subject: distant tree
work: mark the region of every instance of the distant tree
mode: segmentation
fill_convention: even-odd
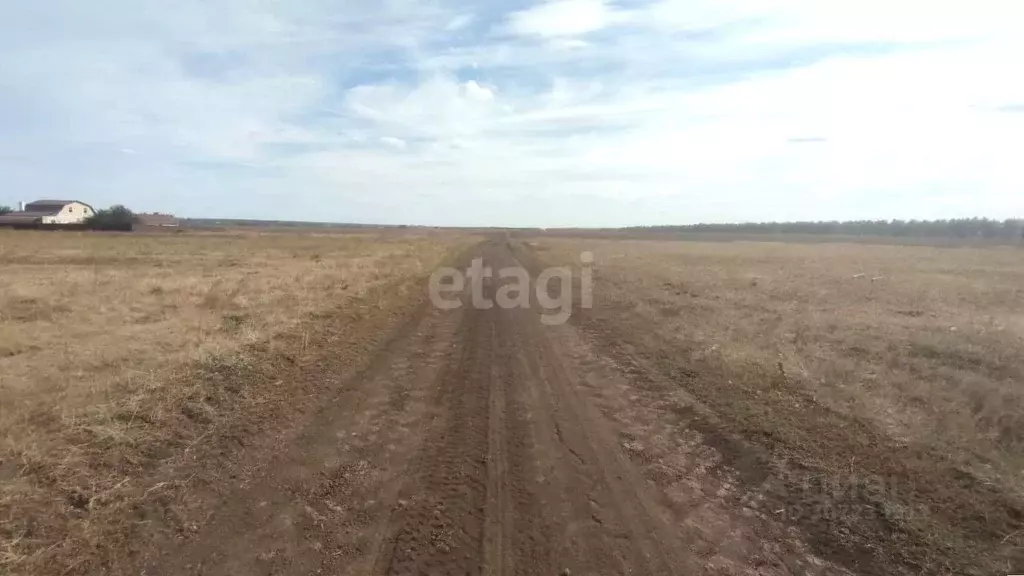
[[[90,228],[97,230],[113,230],[130,231],[137,220],[137,216],[129,209],[122,205],[115,205],[109,208],[97,211],[94,215],[88,218],[85,223]]]
[[[9,213],[13,211],[13,209],[9,206],[4,205],[0,205],[0,215],[8,214]]]

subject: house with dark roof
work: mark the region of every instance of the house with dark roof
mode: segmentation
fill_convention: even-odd
[[[23,205],[19,211],[11,212],[0,216],[0,226],[20,226],[31,227],[51,225],[71,225],[84,223],[86,219],[95,214],[95,210],[89,205],[83,202],[75,200],[40,200]]]

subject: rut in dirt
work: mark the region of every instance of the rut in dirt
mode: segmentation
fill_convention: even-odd
[[[537,310],[500,308],[465,310],[457,361],[441,383],[439,403],[444,408],[425,440],[415,468],[405,485],[375,572],[396,575],[434,573],[481,574],[556,574],[570,567],[583,573],[618,573],[671,574],[685,565],[667,527],[645,513],[649,505],[635,487],[643,481],[630,472],[611,439],[596,431],[600,424],[585,417],[561,361],[544,335]],[[518,264],[503,243],[489,243],[482,250],[485,265],[496,269]],[[484,283],[484,299],[492,300],[501,283]]]
[[[168,550],[162,560],[149,564],[149,574],[440,574],[555,575],[567,569],[574,574],[674,574],[699,572],[681,532],[673,527],[660,501],[620,449],[615,430],[589,405],[570,376],[573,369],[552,343],[536,309],[472,308],[467,289],[461,309],[447,312],[426,307],[402,335],[378,355],[373,369],[343,387],[291,446],[281,446],[262,476],[250,484],[226,491],[210,523],[197,537]],[[518,264],[505,242],[484,242],[474,254],[495,270]],[[486,282],[484,295],[492,299],[501,283]]]
[[[522,425],[513,427],[506,409],[514,389],[503,368],[508,365],[508,352],[499,343],[497,317],[492,311],[471,310],[466,312],[456,363],[441,383],[439,403],[445,408],[426,437],[416,467],[402,491],[397,511],[390,523],[388,543],[375,572],[394,575],[428,573],[502,573],[505,566],[523,566],[550,555],[538,504],[524,488],[525,455]]]

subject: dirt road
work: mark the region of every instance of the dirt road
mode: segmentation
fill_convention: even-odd
[[[602,354],[576,326],[542,326],[537,309],[437,309],[425,304],[398,337],[381,349],[367,370],[341,388],[289,444],[276,447],[260,474],[236,485],[218,487],[211,497],[210,519],[195,535],[164,546],[161,554],[147,561],[145,574],[491,574],[495,575],[698,574],[791,574],[847,573],[811,555],[796,535],[741,496],[700,435],[665,420],[666,407],[693,404],[680,389],[642,376],[640,368]],[[506,242],[491,240],[472,253],[495,269],[519,263]],[[485,295],[493,296],[501,281],[485,284]]]

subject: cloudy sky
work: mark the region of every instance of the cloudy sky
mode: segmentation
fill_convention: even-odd
[[[448,225],[606,226],[726,221],[980,216],[1024,218],[1024,36],[1019,35],[1024,7],[1016,1],[830,0],[247,0],[53,0],[45,2],[6,2],[0,12],[0,204],[46,197],[79,198],[101,206],[122,202],[139,211],[168,211],[187,216]]]

